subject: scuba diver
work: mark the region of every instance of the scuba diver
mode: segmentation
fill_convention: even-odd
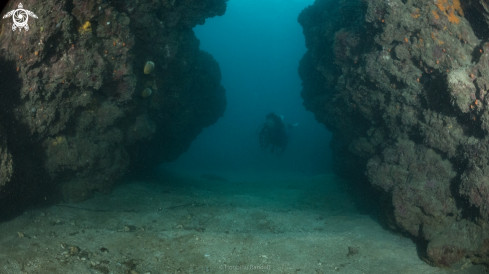
[[[279,154],[283,153],[288,142],[288,135],[286,131],[286,128],[282,122],[282,118],[272,112],[266,115],[266,122],[258,128],[259,132],[259,136],[260,146],[262,149],[266,149],[270,146],[270,152]],[[287,124],[287,130],[298,124],[293,125]]]

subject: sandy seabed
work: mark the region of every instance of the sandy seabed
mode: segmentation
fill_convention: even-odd
[[[411,240],[387,231],[369,216],[359,214],[340,186],[340,180],[332,174],[305,177],[297,175],[214,173],[163,170],[145,180],[133,180],[121,184],[109,195],[96,194],[94,198],[78,204],[60,204],[45,208],[29,210],[19,217],[0,224],[0,273],[125,273],[129,274],[188,273],[381,273],[486,273],[483,266],[475,266],[465,261],[448,270],[431,267],[418,257],[415,244]]]

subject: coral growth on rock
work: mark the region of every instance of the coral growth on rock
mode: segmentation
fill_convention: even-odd
[[[306,108],[314,113],[317,120],[327,126],[333,133],[332,147],[336,161],[335,171],[352,179],[352,187],[362,187],[367,181],[371,183],[373,191],[380,191],[384,205],[386,221],[392,227],[409,234],[420,242],[421,254],[434,265],[445,267],[463,260],[488,264],[489,222],[489,101],[487,94],[489,87],[489,43],[485,42],[489,36],[489,7],[486,0],[468,1],[450,0],[422,1],[380,0],[346,1],[318,0],[299,15],[299,22],[303,27],[308,51],[301,60],[299,72],[303,82],[302,95]]]
[[[29,21],[30,31],[11,31],[13,20],[2,20],[0,39],[0,106],[0,207],[5,214],[4,205],[21,196],[31,200],[41,195],[43,200],[55,199],[56,195],[45,195],[42,191],[35,193],[34,185],[43,184],[52,193],[62,193],[64,200],[74,202],[89,198],[94,191],[107,192],[116,180],[129,170],[151,167],[174,159],[188,148],[191,142],[203,128],[214,123],[224,112],[226,101],[218,64],[209,54],[199,50],[199,42],[191,29],[197,24],[203,24],[206,18],[225,14],[226,0],[160,1],[102,1],[96,0],[52,1],[23,1],[24,6],[40,18]],[[156,68],[148,75],[143,68],[147,60],[152,60]],[[15,9],[17,2],[11,0],[4,12]],[[143,98],[140,93],[147,88],[153,92],[149,97]],[[29,182],[25,173],[33,174],[34,178]]]

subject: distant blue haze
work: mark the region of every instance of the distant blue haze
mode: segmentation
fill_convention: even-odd
[[[194,30],[201,43],[201,49],[210,53],[219,63],[222,75],[222,83],[226,90],[227,108],[224,114],[217,123],[205,129],[192,144],[189,150],[176,161],[164,166],[216,172],[223,171],[255,172],[268,171],[291,171],[311,175],[330,171],[330,156],[329,143],[331,135],[322,124],[316,122],[312,113],[305,110],[300,96],[301,82],[297,71],[299,60],[306,51],[302,29],[297,20],[299,13],[307,6],[313,4],[314,0],[230,0],[225,16],[207,19],[204,26],[197,26]],[[277,156],[266,153],[260,149],[256,130],[265,120],[265,115],[272,111],[279,115],[285,115],[285,123],[299,123],[299,126],[291,131],[289,143],[283,155]]]

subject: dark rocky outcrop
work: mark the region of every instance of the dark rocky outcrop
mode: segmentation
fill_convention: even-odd
[[[303,82],[302,98],[307,109],[334,134],[332,145],[336,172],[350,178],[353,187],[364,188],[366,180],[381,194],[386,215],[389,225],[410,235],[418,241],[422,256],[434,265],[444,267],[466,260],[475,263],[489,264],[489,95],[489,6],[486,0],[470,1],[448,0],[429,1],[413,0],[387,0],[341,1],[317,0],[314,5],[307,8],[300,14],[299,21],[303,27],[308,51],[301,60],[299,72]]]
[[[191,29],[197,24],[203,24],[206,18],[223,15],[226,8],[226,0],[156,1],[113,1],[91,0],[49,1],[22,1],[23,7],[35,13],[39,19],[30,18],[28,31],[12,31],[12,18],[0,20],[0,206],[2,213],[10,212],[5,208],[14,201],[51,200],[60,192],[66,201],[74,202],[86,199],[95,191],[108,192],[115,181],[129,170],[145,170],[166,161],[174,160],[186,150],[203,128],[216,122],[225,110],[226,102],[219,66],[211,56],[199,49],[199,42]],[[143,68],[148,60],[155,64],[153,71],[146,75]],[[11,1],[1,15],[18,7],[18,1]],[[151,95],[142,97],[142,92],[147,88],[151,89]]]

